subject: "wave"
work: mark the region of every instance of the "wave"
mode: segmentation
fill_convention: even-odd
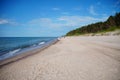
[[[41,45],[46,43],[45,42],[41,42],[37,45]]]
[[[10,51],[7,53],[1,56],[0,55],[0,60],[3,60],[12,56],[16,55],[16,53],[17,53],[22,50],[21,49],[20,47],[19,49],[17,49]]]
[[[35,48],[38,46],[45,44],[44,40],[43,42],[37,43],[39,44],[28,45],[24,45],[12,50],[7,51],[9,52],[4,52],[7,53],[0,56],[0,60],[3,60],[8,58],[19,54],[20,51],[21,53],[21,51],[30,49]]]
[[[34,47],[38,45],[34,44],[31,46]]]
[[[4,49],[0,50],[3,54],[0,55],[0,60],[4,60],[13,56],[15,56],[23,53],[28,51],[33,50],[40,48],[41,48],[50,44],[55,41],[53,40],[47,40],[49,41],[45,40],[42,40],[42,41],[28,44],[27,43],[23,45],[18,45],[17,47],[8,49],[6,50],[2,50]]]
[[[16,49],[12,51],[11,51],[7,54],[12,55],[13,55],[21,50],[21,48],[17,49]]]

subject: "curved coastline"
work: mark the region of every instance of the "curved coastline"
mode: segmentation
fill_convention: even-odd
[[[53,45],[52,45],[46,49],[47,48],[43,48],[46,50],[41,50],[41,53],[39,49],[38,50],[38,51],[35,50],[29,53],[28,54],[32,53],[31,54],[32,56],[27,57],[15,62],[8,65],[6,65],[1,68],[0,69],[0,80],[91,80],[119,80],[120,78],[120,36],[72,36],[70,37],[61,38],[60,41]],[[35,55],[32,54],[33,52]]]
[[[3,60],[0,60],[0,68],[6,65],[17,61],[23,59],[27,57],[35,54],[45,49],[54,44],[58,42],[60,40],[57,38],[48,42],[43,45],[35,47],[33,47],[29,49],[24,50],[17,53],[17,55],[11,57]]]

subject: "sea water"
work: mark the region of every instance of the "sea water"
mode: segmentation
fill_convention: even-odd
[[[54,37],[0,37],[0,60],[3,60],[14,56],[20,54],[18,53],[22,54],[20,52],[28,51],[32,49],[34,49],[38,47],[40,48],[41,47],[44,45],[48,44],[52,42],[56,39],[58,38]]]

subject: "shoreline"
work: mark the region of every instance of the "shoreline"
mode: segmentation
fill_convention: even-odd
[[[53,45],[59,41],[58,39],[55,39],[51,41],[46,44],[41,46],[38,48],[33,48],[33,49],[20,52],[20,54],[14,56],[6,59],[5,60],[1,60],[0,63],[0,68],[6,65],[20,60],[33,55],[38,53],[39,52],[40,52],[45,49],[52,45]]]
[[[15,62],[2,67],[1,69],[0,67],[0,80],[119,80],[120,78],[120,36],[71,36],[73,37],[68,37],[62,38],[55,44],[48,47],[43,50],[36,52],[36,54],[25,58]]]

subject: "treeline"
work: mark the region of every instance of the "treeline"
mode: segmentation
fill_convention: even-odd
[[[108,31],[113,29],[120,28],[120,12],[118,13],[116,13],[115,16],[111,16],[104,22],[99,22],[85,26],[83,26],[74,30],[71,31],[66,34],[66,36],[79,35],[89,33],[95,33],[103,31],[107,31],[108,29]]]

